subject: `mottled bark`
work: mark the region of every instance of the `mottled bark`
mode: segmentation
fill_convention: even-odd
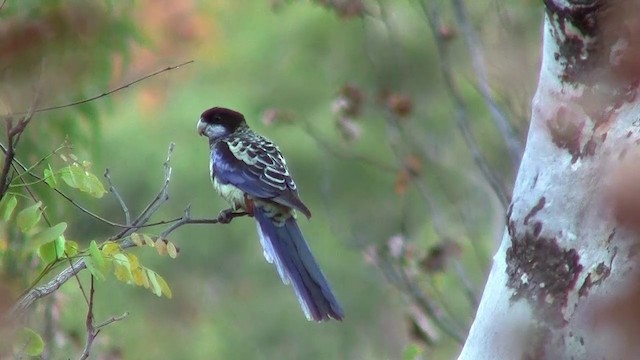
[[[640,151],[640,98],[637,93],[640,76],[640,7],[638,1],[595,1],[544,0],[546,5],[541,67],[538,88],[533,100],[531,122],[525,151],[506,218],[506,227],[501,245],[496,254],[478,311],[459,359],[609,359],[634,358],[631,354],[640,354],[640,343],[635,339],[640,332],[640,325],[629,325],[640,318],[640,311],[628,305],[638,292],[638,225],[640,205],[624,191],[640,192],[640,176],[629,167],[640,167]],[[630,185],[622,192],[621,185]]]

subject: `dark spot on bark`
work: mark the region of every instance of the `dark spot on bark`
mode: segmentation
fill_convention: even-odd
[[[597,146],[596,142],[592,138],[588,140],[583,149],[582,154],[584,156],[591,156],[595,155],[595,151]]]
[[[575,117],[576,115],[566,108],[562,107],[558,110],[556,117],[547,121],[547,127],[549,130],[551,137],[553,143],[560,148],[566,149],[572,156],[572,163],[574,163],[581,157],[580,146],[580,138],[583,132],[585,122]]]
[[[591,274],[588,274],[588,275],[584,281],[578,292],[580,298],[581,297],[585,296],[589,293],[588,292],[592,285],[591,276]]]
[[[608,132],[606,132],[602,134],[601,137],[601,142],[605,142],[607,138],[608,134]]]
[[[525,217],[524,220],[524,225],[528,225],[528,223],[531,217],[535,216],[539,211],[543,209],[546,201],[546,200],[544,196],[540,198],[538,202],[530,211]]]
[[[536,222],[534,225],[533,230],[533,234],[535,237],[539,237],[542,229],[543,227],[541,222]]]
[[[632,131],[628,131],[627,136],[626,134],[626,138],[630,138],[632,134]]]
[[[584,345],[584,339],[581,335],[580,339],[580,343],[583,347]]]
[[[555,327],[562,327],[566,322],[562,312],[567,304],[569,291],[574,288],[578,277],[583,268],[579,261],[579,256],[575,249],[564,249],[559,246],[556,238],[537,237],[527,232],[520,236],[511,236],[512,245],[506,252],[507,277],[508,275],[507,286],[514,290],[510,301],[516,301],[522,299],[528,301],[541,320]]]
[[[627,148],[623,148],[625,149],[622,149],[618,157],[618,160],[623,160],[627,153]]]
[[[601,5],[601,1],[593,1],[588,4],[573,4],[567,7],[558,6],[555,0],[545,0],[546,12],[554,27],[556,39],[559,45],[559,50],[554,57],[565,68],[561,79],[566,82],[578,82],[583,75],[598,67],[601,61],[597,55],[598,43],[591,40],[596,36],[598,28],[598,11]],[[578,29],[579,34],[574,34],[572,30],[567,29],[568,22],[572,28]]]
[[[534,177],[533,183],[531,187],[531,189],[536,188],[534,187],[538,184],[537,183],[539,177],[539,173],[536,173],[536,175]]]
[[[554,60],[557,61],[560,59],[560,54],[557,52],[555,52],[554,55]]]
[[[509,222],[511,218],[513,209],[513,203],[511,203],[508,208],[506,216],[506,221]]]
[[[587,295],[590,288],[597,285],[601,284],[604,280],[610,276],[611,271],[610,267],[605,264],[604,262],[600,262],[596,267],[594,271],[595,277],[594,275],[595,281],[592,277],[592,275],[590,272],[587,277],[584,281],[578,293],[580,297]]]
[[[513,237],[515,233],[515,229],[516,225],[515,226],[515,221],[509,221],[507,229],[510,236]]]
[[[636,119],[632,124],[632,126],[637,127],[639,127],[640,125],[640,119]]]
[[[616,233],[616,229],[614,228],[608,237],[606,243],[609,244],[610,244],[614,237]]]

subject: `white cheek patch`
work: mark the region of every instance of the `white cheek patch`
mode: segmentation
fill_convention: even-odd
[[[227,130],[224,126],[217,124],[212,124],[214,125],[209,125],[207,129],[207,136],[210,138],[218,138],[224,136],[228,134]]]

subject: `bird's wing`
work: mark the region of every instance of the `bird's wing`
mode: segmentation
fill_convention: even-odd
[[[295,184],[288,171],[285,160],[275,145],[263,138],[258,137],[249,141],[237,138],[227,141],[220,141],[214,145],[212,153],[212,169],[217,181],[223,184],[232,184],[249,195],[255,198],[270,200],[289,207],[297,209],[310,218],[311,213],[298,196]]]

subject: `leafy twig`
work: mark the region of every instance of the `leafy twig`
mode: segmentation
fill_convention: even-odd
[[[171,177],[172,170],[170,164],[171,157],[175,145],[172,143],[169,147],[167,158],[164,164],[164,180],[160,190],[155,197],[135,220],[127,227],[109,239],[113,241],[123,240],[118,245],[123,249],[131,248],[137,245],[128,237],[138,229],[144,227],[149,219],[161,206],[169,198],[168,187]],[[46,283],[42,285],[34,287],[25,293],[16,303],[9,312],[9,318],[14,319],[19,317],[36,301],[54,292],[74,276],[86,268],[85,260],[82,258],[75,261],[69,266],[63,270]],[[192,219],[188,211],[182,217],[171,220],[174,224],[161,234],[167,235],[182,226],[189,224],[216,224],[225,222],[220,216],[215,219]],[[247,215],[242,213],[235,213],[230,215],[231,219],[240,216]],[[158,223],[169,223],[167,221]]]

